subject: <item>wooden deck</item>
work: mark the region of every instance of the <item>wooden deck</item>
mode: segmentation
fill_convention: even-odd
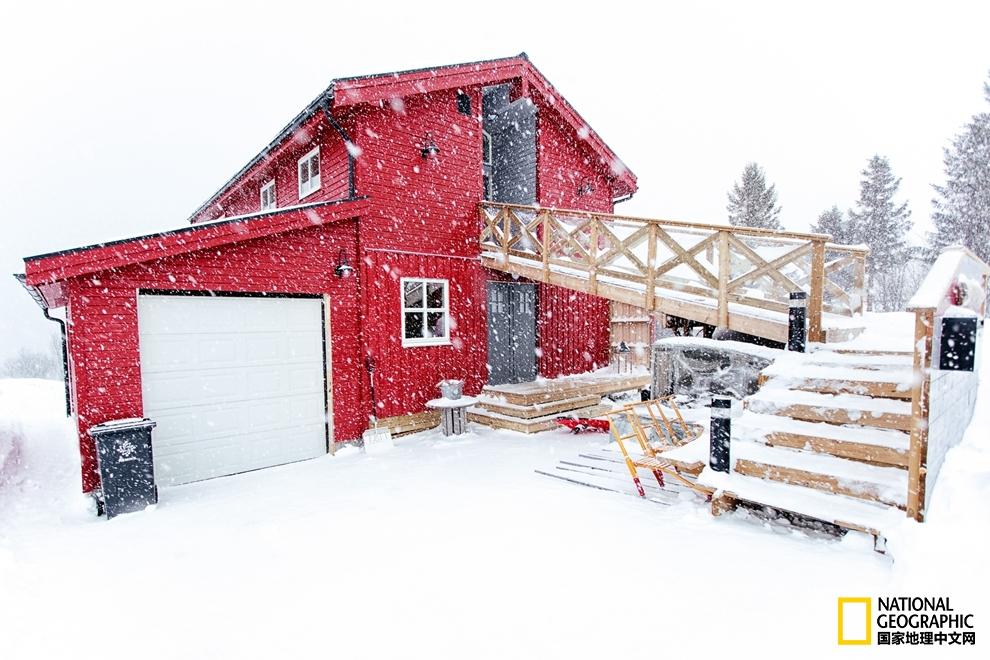
[[[789,293],[806,291],[810,341],[833,342],[850,340],[863,329],[854,318],[865,309],[865,261],[868,251],[863,248],[830,244],[828,235],[770,231],[757,229],[491,203],[480,204],[482,263],[489,268],[591,294],[622,303],[778,341],[786,341]]]
[[[468,419],[494,428],[506,429],[527,433],[533,433],[557,428],[556,419],[560,417],[599,417],[609,410],[609,406],[600,405],[602,396],[614,393],[642,389],[650,384],[650,374],[603,374],[599,373],[508,385],[486,386],[481,393],[479,404],[468,411]]]

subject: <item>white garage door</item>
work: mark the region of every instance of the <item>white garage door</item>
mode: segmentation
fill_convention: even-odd
[[[155,471],[158,484],[173,485],[242,472],[320,456],[327,451],[329,420],[325,380],[324,315],[322,299],[316,298],[139,295],[138,310],[144,415],[157,422],[153,437]]]

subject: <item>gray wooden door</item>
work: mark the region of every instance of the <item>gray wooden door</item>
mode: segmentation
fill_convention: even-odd
[[[503,282],[489,282],[487,290],[488,306],[488,347],[489,385],[526,382],[534,380],[537,374],[536,349],[536,294],[535,285]]]
[[[535,204],[537,196],[537,108],[529,98],[521,98],[509,103],[509,85],[485,88],[483,128],[490,136],[492,149],[490,174],[492,187],[490,200],[504,203]]]

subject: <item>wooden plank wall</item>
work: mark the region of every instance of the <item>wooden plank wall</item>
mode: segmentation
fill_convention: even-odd
[[[650,356],[649,348],[652,338],[654,321],[651,313],[643,308],[623,303],[612,301],[611,306],[610,342],[612,351],[612,365],[617,364],[618,357],[615,351],[623,340],[632,352],[627,353],[622,361],[626,365],[635,368],[642,367],[649,368]]]

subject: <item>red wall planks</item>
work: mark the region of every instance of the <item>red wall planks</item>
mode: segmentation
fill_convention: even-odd
[[[94,448],[86,430],[95,424],[112,419],[142,415],[141,386],[136,297],[138,289],[179,290],[209,290],[321,294],[329,295],[331,308],[332,382],[335,440],[357,438],[366,426],[367,407],[363,400],[365,375],[359,340],[360,320],[359,277],[339,278],[332,273],[342,248],[352,263],[356,262],[356,221],[349,221],[158,260],[69,281],[69,337],[82,462],[83,489],[89,491],[97,485]]]
[[[375,362],[376,415],[381,418],[425,410],[425,402],[439,396],[438,383],[443,378],[465,379],[465,393],[476,395],[487,380],[487,334],[483,270],[475,259],[449,258],[371,251],[365,252],[362,268],[364,282],[366,342],[368,352]],[[403,346],[401,334],[401,280],[406,277],[444,279],[448,281],[450,313],[450,344],[441,346]]]
[[[586,371],[607,365],[609,360],[610,309],[609,300],[547,284],[540,284],[538,325],[540,345],[539,372],[549,378]],[[575,131],[558,120],[555,109],[538,101],[538,200],[541,205],[601,212],[612,212],[612,188],[607,174],[595,164],[598,160]]]

